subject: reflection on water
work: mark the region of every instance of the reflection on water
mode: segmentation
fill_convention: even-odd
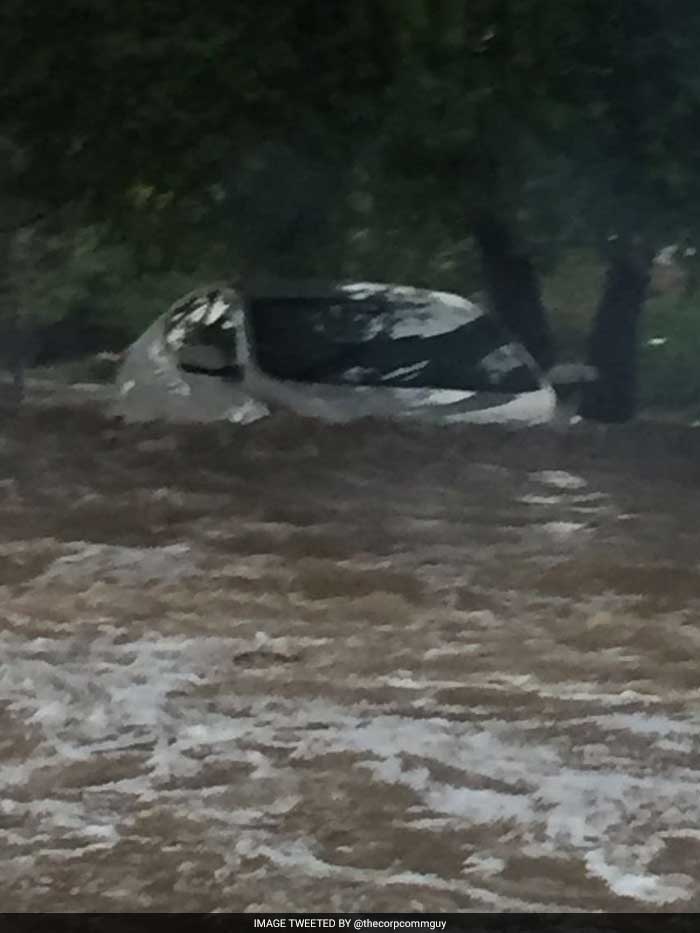
[[[440,429],[365,423],[339,429],[282,416],[241,429],[120,428],[85,407],[78,411],[29,409],[0,434],[0,612],[1,618],[0,888],[6,910],[697,910],[700,861],[700,733],[698,469],[700,442],[692,431],[640,428],[513,433],[483,428]]]

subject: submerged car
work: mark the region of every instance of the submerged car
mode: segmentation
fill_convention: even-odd
[[[542,423],[552,419],[557,401],[554,390],[527,352],[503,328],[497,319],[474,303],[455,294],[403,286],[361,282],[349,284],[273,286],[242,293],[225,285],[202,288],[177,301],[129,348],[118,376],[118,412],[128,420],[253,421],[278,408],[339,423],[369,416],[424,419],[439,423],[488,422]]]

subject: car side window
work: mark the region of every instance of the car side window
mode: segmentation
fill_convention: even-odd
[[[300,382],[342,385],[406,388],[452,389],[511,394],[536,390],[540,385],[531,365],[494,318],[459,305],[445,309],[444,303],[428,299],[410,301],[400,294],[390,302],[384,293],[363,298],[290,298],[254,300],[251,304],[253,337],[258,363],[262,371],[275,378]]]
[[[338,374],[349,367],[357,365],[368,345],[377,333],[381,306],[376,302],[361,302],[340,298],[293,298],[255,299],[251,302],[252,325],[256,352],[261,369],[276,378],[298,381],[338,381]]]

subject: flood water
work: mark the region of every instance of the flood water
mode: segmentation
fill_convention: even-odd
[[[369,422],[337,428],[282,415],[242,428],[121,427],[86,406],[57,409],[33,404],[0,428],[0,896],[5,911],[341,911],[700,910],[700,431],[656,426],[520,431],[471,427],[437,428]]]

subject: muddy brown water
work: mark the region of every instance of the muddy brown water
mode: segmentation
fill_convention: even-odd
[[[331,910],[345,911],[700,910],[700,431],[648,425],[511,432],[477,427],[436,428],[371,422],[337,428],[282,415],[242,428],[122,427],[88,404],[60,407],[32,404],[0,427],[0,893],[4,910],[92,911]]]

